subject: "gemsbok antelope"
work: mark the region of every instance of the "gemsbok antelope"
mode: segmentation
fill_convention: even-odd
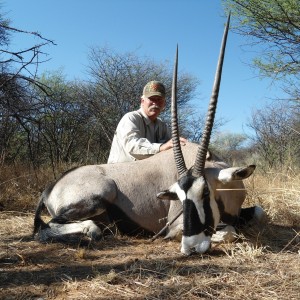
[[[172,238],[182,233],[182,241],[181,252],[188,255],[194,250],[200,253],[204,253],[210,248],[211,238],[219,222],[235,226],[242,222],[246,222],[252,219],[258,218],[264,213],[260,207],[242,208],[246,193],[242,180],[251,175],[256,167],[252,165],[244,167],[230,167],[207,150],[216,108],[230,17],[228,17],[225,29],[206,123],[201,144],[189,143],[181,149],[178,140],[176,93],[177,77],[178,51],[176,53],[172,90],[172,137],[174,145],[173,150],[164,151],[144,160],[124,163],[93,165],[82,166],[68,171],[44,190],[37,206],[34,221],[34,232],[38,240],[43,242],[52,240],[61,241],[67,240],[74,235],[78,237],[86,235],[92,238],[99,238],[102,234],[103,227],[114,223],[122,234],[136,234],[141,231],[152,235],[159,232],[168,224],[166,238]],[[41,219],[41,212],[45,206],[52,218],[47,224]]]

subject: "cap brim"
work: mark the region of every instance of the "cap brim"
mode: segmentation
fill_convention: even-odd
[[[152,96],[159,96],[165,98],[165,95],[159,92],[154,92],[152,93],[147,93],[144,95],[148,98]]]

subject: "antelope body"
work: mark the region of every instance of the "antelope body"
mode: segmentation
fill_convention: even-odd
[[[66,235],[83,232],[92,237],[96,237],[101,234],[100,229],[91,222],[85,220],[93,220],[94,224],[108,225],[115,222],[120,231],[127,234],[136,234],[142,230],[150,234],[156,233],[162,229],[168,221],[172,220],[181,208],[180,204],[175,201],[158,200],[156,195],[170,186],[177,181],[177,173],[172,151],[171,149],[144,160],[134,162],[83,166],[69,171],[44,191],[40,199],[35,218],[35,230],[38,234],[39,239],[43,241],[62,238]],[[211,186],[215,191],[215,196],[224,206],[225,221],[230,224],[235,223],[239,218],[242,204],[245,198],[245,193],[243,182],[239,180],[227,183],[223,183],[217,179],[221,170],[227,170],[227,165],[212,156],[206,162],[206,174]],[[183,154],[188,167],[192,167],[199,145],[192,143],[188,143],[183,148]],[[172,224],[168,230],[169,237],[175,236],[182,231],[182,216]],[[46,225],[40,219],[41,210],[45,205],[53,219]],[[225,189],[240,189],[235,191],[217,191],[216,188]]]
[[[238,167],[232,168],[207,151],[208,145],[216,104],[209,115],[201,145],[189,143],[181,149],[179,142],[176,103],[177,59],[176,53],[172,93],[172,132],[174,148],[174,156],[172,150],[165,151],[144,160],[124,163],[83,166],[69,171],[43,192],[36,210],[34,225],[34,230],[39,240],[43,241],[64,239],[73,234],[85,234],[93,238],[101,237],[101,227],[114,223],[122,233],[131,234],[136,234],[141,231],[153,234],[158,232],[168,223],[173,223],[168,227],[166,237],[171,238],[183,232],[181,252],[188,255],[194,249],[201,254],[209,249],[211,238],[216,229],[218,223],[222,221],[227,224],[236,225],[243,219],[247,220],[254,216],[258,209],[241,209],[246,194],[242,180],[251,175],[256,166]],[[42,220],[41,215],[43,207],[47,208],[52,218],[46,225]],[[220,81],[216,79],[212,99],[216,102]],[[221,56],[224,56],[224,51],[229,22],[229,18],[223,39]],[[183,209],[182,215],[174,221],[181,209]],[[220,77],[220,71],[218,66],[216,78]]]

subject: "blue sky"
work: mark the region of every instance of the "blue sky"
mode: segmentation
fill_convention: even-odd
[[[141,57],[146,55],[158,62],[170,61],[173,65],[176,44],[179,44],[179,70],[190,73],[198,78],[201,82],[197,96],[192,102],[199,103],[199,107],[205,110],[210,97],[220,45],[226,19],[220,0],[84,0],[1,0],[1,9],[11,21],[11,26],[28,31],[37,31],[45,37],[54,41],[58,45],[45,48],[50,60],[42,65],[38,71],[53,71],[61,68],[68,79],[86,79],[87,56],[90,46],[108,46],[121,53],[134,52]],[[243,46],[248,42],[245,38],[236,34],[229,32],[217,113],[217,117],[225,118],[228,122],[222,127],[222,131],[234,133],[252,133],[246,126],[252,111],[263,106],[267,100],[276,96],[279,92],[270,80],[261,80],[249,65],[256,49],[251,52],[245,52]],[[11,41],[14,49],[22,48],[28,44],[32,46],[32,42],[17,38]]]

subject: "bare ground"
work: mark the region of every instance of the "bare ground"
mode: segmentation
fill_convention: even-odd
[[[203,255],[182,256],[179,251],[180,243],[176,241],[165,241],[161,239],[151,242],[146,238],[119,236],[110,236],[96,243],[84,242],[80,245],[50,244],[40,244],[31,237],[33,213],[9,212],[1,212],[0,219],[0,299],[167,299],[294,299],[300,299],[300,248],[299,227],[282,225],[270,222],[258,227],[247,228],[236,242],[229,245],[222,244],[214,245],[210,253]]]

